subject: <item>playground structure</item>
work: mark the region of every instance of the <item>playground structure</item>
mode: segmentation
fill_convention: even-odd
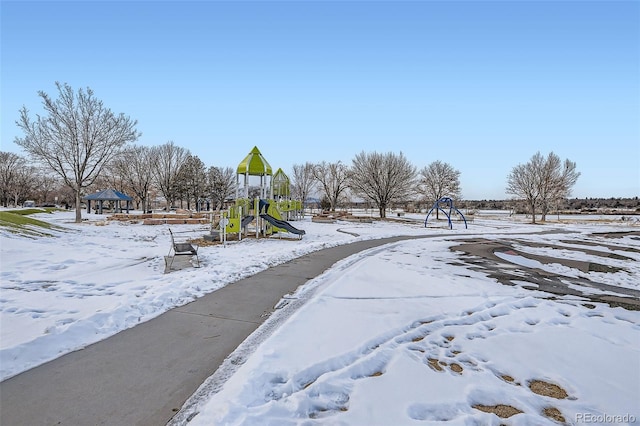
[[[237,234],[239,239],[250,234],[250,228],[253,223],[251,233],[255,232],[256,238],[266,237],[276,233],[291,233],[301,238],[306,232],[291,225],[288,221],[303,218],[303,206],[301,201],[290,199],[290,182],[288,176],[279,168],[274,176],[271,166],[255,146],[237,167],[237,179],[236,196],[234,204],[224,211],[217,227],[222,241],[226,241],[226,234]],[[258,186],[250,186],[250,180],[251,176],[260,178]]]
[[[443,212],[446,216],[448,221],[449,228],[453,230],[453,225],[451,219],[451,213],[454,211],[460,215],[463,220],[465,225],[465,229],[468,228],[466,219],[462,213],[454,206],[454,201],[449,197],[442,197],[434,203],[433,207],[429,211],[425,219],[425,227],[427,227],[427,222],[431,214],[434,210],[438,211],[439,210]],[[442,205],[448,206],[448,212],[443,209],[441,206]]]

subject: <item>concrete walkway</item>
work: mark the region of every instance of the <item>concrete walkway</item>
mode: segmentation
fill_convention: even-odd
[[[59,425],[70,426],[101,425],[142,425],[157,426],[166,424],[205,380],[214,373],[225,358],[263,322],[283,295],[294,292],[300,285],[319,275],[339,260],[366,249],[412,237],[396,237],[358,242],[319,251],[267,270],[232,284],[182,307],[174,309],[154,319],[122,332],[107,339],[6,380],[0,383],[0,425],[5,426],[21,426]]]

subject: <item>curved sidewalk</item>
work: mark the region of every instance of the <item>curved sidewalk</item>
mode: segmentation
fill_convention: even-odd
[[[186,305],[169,311],[151,320],[119,333],[107,339],[0,382],[0,424],[4,426],[75,425],[131,425],[152,426],[165,425],[206,379],[214,373],[223,360],[267,318],[283,295],[294,292],[300,285],[319,275],[338,261],[366,249],[397,241],[416,238],[407,236],[356,242],[318,251],[290,261],[229,285]]]

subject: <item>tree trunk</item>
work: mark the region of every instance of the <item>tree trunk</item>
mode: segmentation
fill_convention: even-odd
[[[386,206],[385,204],[381,204],[379,207],[379,210],[380,218],[386,218]]]
[[[536,217],[535,202],[531,202],[530,204],[530,208],[532,216],[532,223],[535,224],[536,222]]]
[[[76,190],[75,193],[76,204],[75,211],[75,223],[81,223],[82,220],[81,213],[82,208],[81,203],[81,197],[80,190]]]

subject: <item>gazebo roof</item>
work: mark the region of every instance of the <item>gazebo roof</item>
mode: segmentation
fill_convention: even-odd
[[[128,201],[132,201],[132,197],[122,193],[114,189],[107,189],[94,193],[90,194],[84,197],[85,200],[93,200],[114,201],[119,200]]]
[[[247,174],[253,176],[272,175],[272,168],[256,146],[251,150],[251,151],[245,158],[237,167],[237,174]]]

